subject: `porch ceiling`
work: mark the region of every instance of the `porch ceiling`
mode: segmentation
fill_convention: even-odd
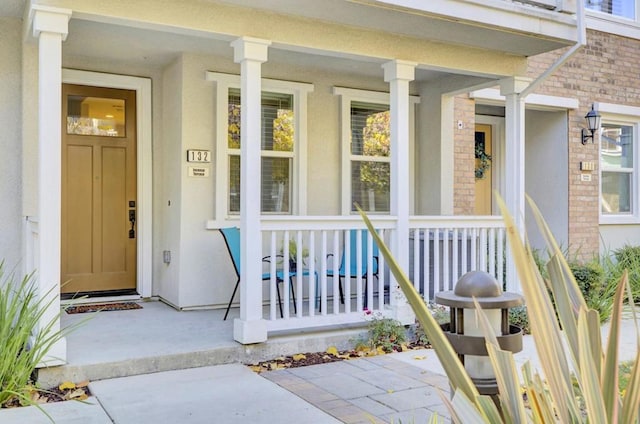
[[[448,0],[416,2],[361,0],[207,0],[214,3],[221,3],[295,16],[392,33],[427,40],[498,51],[523,56],[531,56],[571,45],[576,42],[578,33],[574,16],[524,5],[507,0],[497,0],[481,2],[465,0]],[[415,10],[396,5],[403,3],[417,5]]]
[[[75,19],[70,19],[68,39],[63,43],[63,57],[85,58],[157,69],[162,69],[173,61],[183,52],[232,58],[233,50],[228,41],[204,35],[200,36],[188,35]],[[344,58],[280,49],[273,47],[269,51],[269,61],[302,68],[309,68],[354,75],[383,79],[382,61],[371,58]],[[447,72],[427,69],[416,69],[416,81],[420,82],[433,81],[451,74]]]

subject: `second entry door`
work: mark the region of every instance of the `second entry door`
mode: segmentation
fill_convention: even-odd
[[[62,223],[61,227],[62,253],[61,273],[62,293],[92,293],[136,290],[137,199],[136,194],[136,104],[135,91],[64,84],[62,92]]]

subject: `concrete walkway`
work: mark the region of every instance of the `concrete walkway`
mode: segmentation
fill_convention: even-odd
[[[355,423],[424,422],[436,411],[440,417],[448,417],[438,392],[448,393],[447,377],[421,369],[394,355],[383,355],[373,357],[257,374],[244,365],[233,364],[164,372],[91,382],[89,387],[93,395],[86,403],[71,401],[42,405],[44,409],[57,424],[142,424],[187,423],[191,424],[232,423],[272,424],[297,422],[325,424],[338,423]],[[50,423],[49,418],[34,406],[0,410],[0,422],[4,424],[31,424]],[[430,357],[429,363],[436,357],[432,350],[411,351],[417,358]]]
[[[434,412],[445,422],[449,422],[449,415],[439,394],[449,395],[448,380],[433,350],[427,349],[268,372],[257,374],[242,364],[230,364],[152,373],[91,382],[89,387],[93,395],[88,402],[83,403],[71,401],[41,406],[57,424],[115,424],[232,423],[272,424],[298,422],[311,423],[350,423],[355,424],[388,423],[425,423]],[[38,424],[51,422],[48,417],[35,407],[0,409],[0,424]],[[619,348],[621,361],[635,358],[638,346],[635,323],[626,316],[622,324],[622,335]],[[534,369],[540,369],[532,337],[524,336],[523,351],[515,355],[518,366],[530,359]],[[604,325],[603,336],[609,332]]]

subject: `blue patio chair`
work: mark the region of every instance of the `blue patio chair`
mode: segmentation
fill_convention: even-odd
[[[237,280],[223,320],[226,320],[235,295],[239,286],[240,280],[240,230],[236,227],[228,227],[219,229],[227,248],[237,276]],[[284,272],[281,270],[276,270],[276,288],[279,307],[281,317],[283,317],[283,309],[279,286],[284,280]],[[289,271],[289,278],[290,288],[293,300],[294,312],[297,313],[297,305],[294,288],[293,279],[298,273],[295,271]],[[262,273],[262,281],[267,282],[271,280],[270,272]],[[261,259],[266,263],[270,263],[270,255]],[[309,271],[303,269],[302,275],[309,276]],[[316,287],[317,285],[317,272],[316,274]],[[282,258],[282,255],[277,255],[277,257]]]
[[[340,262],[340,266],[338,270],[340,302],[344,304],[344,294],[342,284],[342,280],[346,278],[358,278],[357,259],[357,233],[362,231],[361,240],[361,259],[362,265],[360,275],[365,281],[364,306],[367,307],[367,292],[368,288],[366,282],[368,275],[368,262],[367,253],[368,249],[367,242],[367,230],[350,230],[350,249],[349,253],[350,257],[350,261],[349,270],[346,269],[346,249],[343,249]],[[379,250],[377,245],[374,240],[373,245],[373,263],[372,276],[378,279],[378,262]],[[327,269],[327,277],[334,277],[334,269]],[[332,257],[334,254],[328,254],[327,258]]]

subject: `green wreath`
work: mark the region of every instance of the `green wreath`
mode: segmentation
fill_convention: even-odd
[[[479,160],[479,162],[475,168],[475,179],[483,179],[485,176],[485,172],[491,167],[491,163],[492,157],[486,154],[483,147],[485,147],[480,143],[475,143],[475,158]]]

